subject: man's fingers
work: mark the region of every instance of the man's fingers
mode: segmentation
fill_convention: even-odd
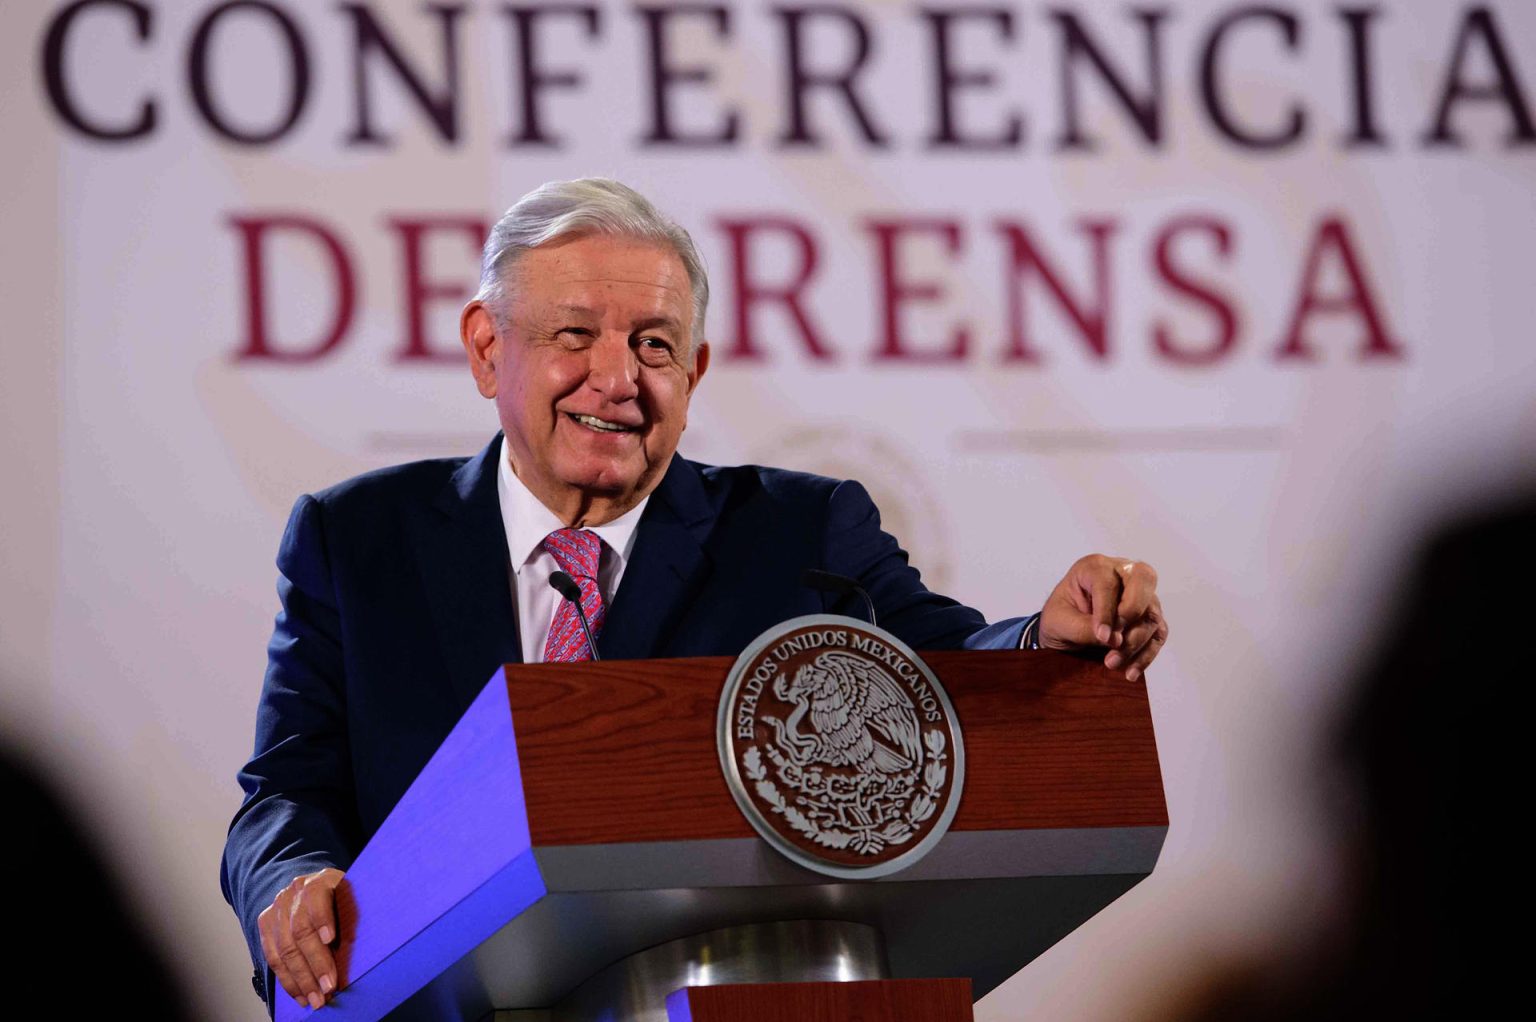
[[[307,882],[300,900],[306,910],[311,924],[321,942],[327,945],[334,943],[336,929],[334,887],[326,881],[323,875],[319,875]]]
[[[304,887],[296,901],[291,919],[293,941],[306,964],[313,984],[306,989],[311,1007],[318,1007],[326,995],[335,989],[334,962],[330,949],[320,937],[307,902],[319,896],[330,897],[330,889],[311,886]]]
[[[1119,669],[1122,665],[1129,664],[1159,629],[1165,627],[1159,614],[1149,607],[1146,615],[1125,630],[1123,642],[1119,648],[1110,652],[1105,658],[1105,666],[1111,669]]]
[[[1155,634],[1141,649],[1132,660],[1126,671],[1127,679],[1134,682],[1140,678],[1158,654],[1166,641],[1166,632],[1162,631]]]
[[[1141,562],[1122,560],[1116,564],[1115,571],[1123,582],[1116,614],[1123,625],[1132,625],[1146,617],[1156,598],[1157,575],[1154,569],[1149,565]]]
[[[1089,593],[1091,605],[1090,614],[1094,639],[1100,644],[1106,646],[1118,645],[1115,634],[1117,612],[1120,601],[1122,578],[1113,568],[1108,558],[1092,557],[1079,562],[1083,573],[1079,576],[1086,584],[1082,586]]]
[[[279,943],[278,951],[281,960],[297,988],[295,999],[311,1008],[317,1008],[323,1004],[323,999],[318,982],[302,949],[292,939]]]
[[[272,930],[273,926],[269,921],[274,910],[270,908],[259,917],[259,931],[262,949],[268,965],[273,971],[275,979],[285,992],[297,1001],[303,1002],[304,998],[299,987],[278,950]]]
[[[1167,641],[1169,631],[1166,621],[1161,619],[1160,611],[1154,610],[1147,619],[1128,630],[1126,642],[1121,650],[1111,651],[1105,658],[1105,666],[1112,670],[1122,670],[1128,680],[1134,681],[1141,677]]]
[[[313,1008],[321,1003],[319,985],[303,953],[294,940],[290,924],[295,900],[295,885],[291,884],[277,895],[272,905],[262,915],[270,920],[264,934],[263,948],[276,977],[287,993],[300,1003]]]
[[[1100,645],[1095,637],[1096,624],[1089,613],[1079,610],[1070,599],[1052,599],[1042,611],[1040,639],[1042,647],[1050,649],[1067,649],[1088,648]]]

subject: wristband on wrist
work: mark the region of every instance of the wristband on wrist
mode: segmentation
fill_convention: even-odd
[[[1037,650],[1041,648],[1039,638],[1040,619],[1041,615],[1037,613],[1031,619],[1025,627],[1021,637],[1020,649]]]

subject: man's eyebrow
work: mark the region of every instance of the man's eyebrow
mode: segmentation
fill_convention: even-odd
[[[648,318],[635,323],[634,331],[640,331],[660,327],[681,332],[681,322],[674,317],[662,315]]]
[[[631,332],[636,332],[659,328],[670,330],[680,334],[683,329],[682,323],[678,318],[663,314],[645,318],[636,322],[633,326]],[[578,304],[571,303],[554,306],[554,312],[558,315],[564,315],[588,317],[601,315],[600,310]]]

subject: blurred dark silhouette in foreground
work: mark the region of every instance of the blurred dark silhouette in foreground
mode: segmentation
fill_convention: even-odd
[[[1264,962],[1207,975],[1158,1017],[1189,1022],[1375,1019],[1483,1019],[1503,1016],[1513,999],[1522,908],[1527,840],[1517,837],[1532,804],[1527,790],[1516,787],[1515,757],[1529,739],[1528,690],[1533,678],[1531,610],[1536,576],[1536,499],[1513,502],[1434,534],[1415,565],[1405,561],[1397,612],[1369,658],[1325,767],[1341,774],[1346,788],[1338,819],[1344,839],[1346,896],[1335,932],[1323,935],[1300,967]]]
[[[17,942],[6,956],[6,974],[17,991],[32,991],[36,1014],[89,1017],[113,1015],[130,1005],[159,1019],[178,1022],[192,1018],[187,1002],[145,929],[134,919],[97,850],[98,844],[87,836],[42,778],[7,752],[0,752],[0,802],[10,823],[0,849],[0,875],[6,878]],[[46,1010],[40,1007],[45,999],[54,1006]]]

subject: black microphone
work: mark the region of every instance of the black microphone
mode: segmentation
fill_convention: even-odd
[[[579,585],[564,571],[556,570],[549,576],[549,585],[561,596],[573,604],[581,625],[593,661],[601,660],[581,602],[582,593]]]
[[[877,627],[876,614],[872,600],[868,592],[859,582],[852,578],[817,569],[805,569],[801,577],[802,585],[827,593],[844,596],[856,593],[864,602],[871,627]]]

